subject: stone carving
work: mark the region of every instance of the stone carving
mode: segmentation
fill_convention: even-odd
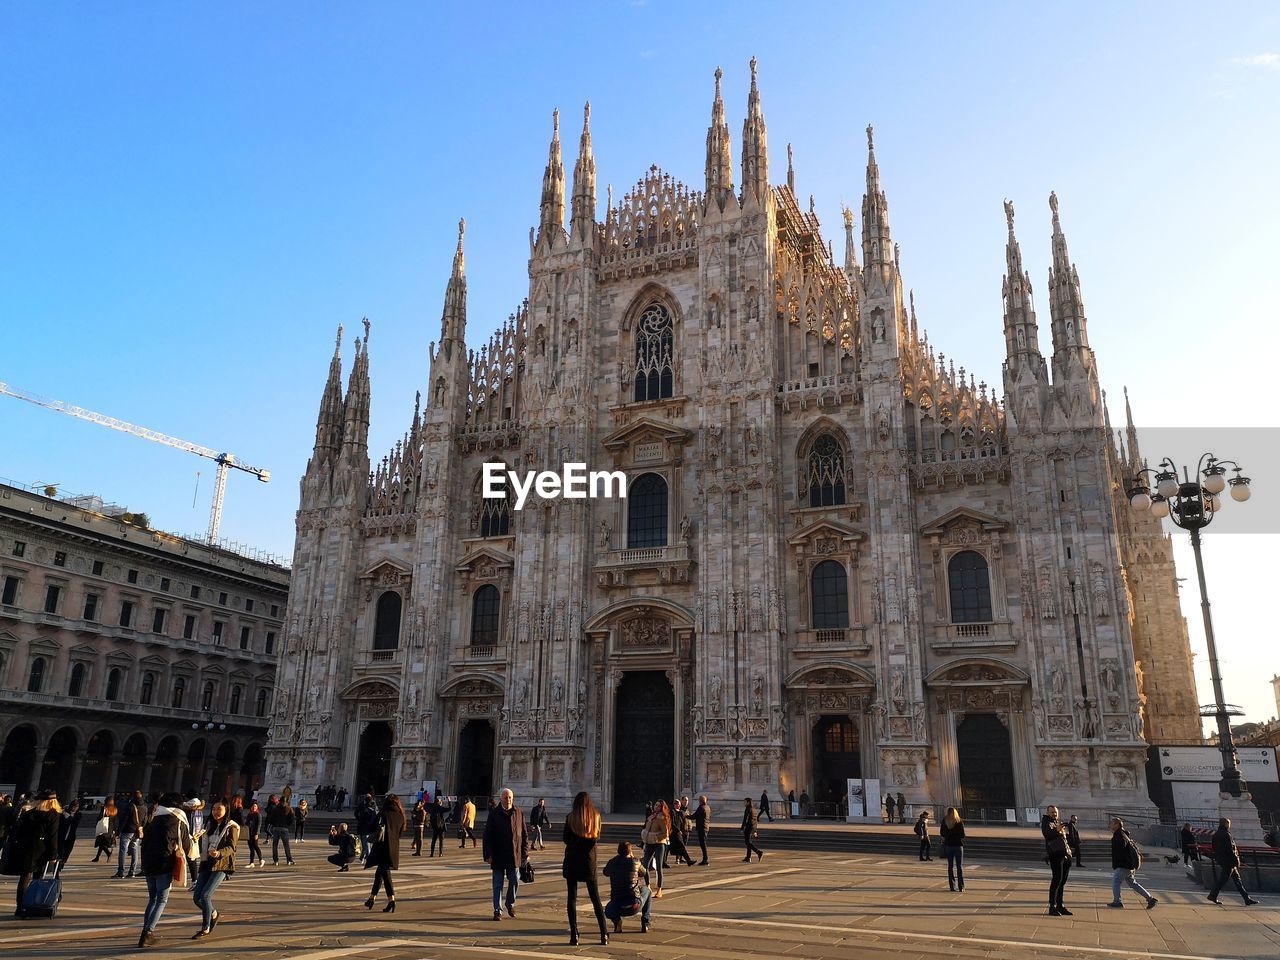
[[[884,589],[885,593],[886,618],[889,623],[901,622],[901,604],[896,577],[890,576],[885,579]]]
[[[1049,620],[1055,619],[1057,615],[1051,572],[1048,565],[1043,565],[1039,568],[1038,599],[1042,619]]]
[[[761,716],[764,712],[764,676],[758,673],[752,677],[751,686],[751,714],[754,716]]]
[[[714,716],[723,716],[722,709],[723,705],[722,696],[722,679],[719,674],[715,674],[710,678],[709,701],[710,713]]]
[[[839,541],[834,537],[818,537],[815,543],[815,552],[819,555],[829,555],[837,553],[839,548]]]
[[[680,542],[685,543],[689,542],[692,524],[687,515],[681,518],[679,529],[679,536]]]
[[[1051,705],[1055,712],[1062,712],[1065,706],[1066,674],[1061,664],[1055,664],[1050,671],[1049,684],[1051,695]]]
[[[763,622],[764,616],[762,591],[760,586],[756,585],[751,588],[749,603],[749,629],[757,632],[763,629]]]
[[[552,714],[557,717],[561,716],[564,708],[564,683],[560,675],[555,675],[552,680],[551,690],[552,706]]]
[[[1032,710],[1035,730],[1037,739],[1042,740],[1047,739],[1048,735],[1045,710],[1042,705],[1038,704]]]
[[[1134,773],[1131,769],[1124,767],[1111,767],[1108,772],[1108,785],[1110,789],[1123,790],[1133,790],[1136,782]]]
[[[1068,715],[1055,715],[1048,718],[1048,725],[1051,735],[1058,737],[1069,737],[1074,731],[1074,722],[1072,717]]]
[[[623,649],[650,649],[657,648],[666,649],[670,647],[671,639],[671,626],[668,620],[656,616],[642,615],[623,622],[621,626],[621,639]]]
[[[610,545],[611,533],[611,525],[607,519],[601,519],[597,525],[597,546],[601,549],[608,549]]]
[[[1100,712],[1096,702],[1092,699],[1084,701],[1083,708],[1083,738],[1088,739],[1094,739],[1098,737],[1101,721]]]
[[[1100,562],[1094,561],[1090,568],[1091,575],[1090,580],[1094,609],[1097,617],[1104,618],[1109,617],[1109,593],[1106,574],[1103,566]]]
[[[896,665],[890,670],[890,690],[895,712],[900,714],[904,712],[905,698],[905,672],[902,666]]]

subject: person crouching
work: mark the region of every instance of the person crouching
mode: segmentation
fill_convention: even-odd
[[[639,912],[641,916],[641,933],[647,933],[650,926],[652,895],[648,885],[649,875],[644,866],[632,856],[632,845],[625,841],[618,844],[618,855],[609,860],[603,869],[604,875],[610,879],[611,887],[610,899],[604,910],[605,916],[613,921],[615,934],[622,931],[622,918]]]

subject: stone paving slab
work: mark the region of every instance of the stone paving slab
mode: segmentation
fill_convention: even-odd
[[[539,880],[521,888],[516,919],[490,920],[489,872],[475,850],[451,848],[443,859],[402,855],[403,870],[396,872],[397,913],[367,912],[361,905],[372,881],[371,872],[338,873],[323,859],[333,848],[315,840],[294,847],[297,866],[242,870],[221,885],[217,898],[222,917],[213,939],[191,942],[199,922],[188,891],[173,890],[159,933],[162,941],[146,956],[251,958],[255,960],[476,960],[480,957],[543,960],[597,956],[675,960],[741,960],[746,957],[836,958],[1078,960],[1241,958],[1274,960],[1280,956],[1280,899],[1264,897],[1262,906],[1246,909],[1224,895],[1224,907],[1211,906],[1179,869],[1155,864],[1140,877],[1163,902],[1151,912],[1129,891],[1126,910],[1109,910],[1110,872],[1088,869],[1073,871],[1066,901],[1076,915],[1058,919],[1044,914],[1047,868],[970,862],[964,893],[949,893],[944,864],[900,857],[778,851],[751,865],[713,850],[711,867],[670,867],[663,898],[654,902],[654,929],[642,936],[635,918],[604,948],[589,936],[594,920],[584,893],[578,908],[584,946],[568,947],[558,844],[536,854]],[[17,960],[73,960],[134,955],[147,893],[141,880],[109,880],[113,867],[90,863],[87,851],[66,870],[64,904],[56,920],[0,921],[0,956]],[[5,877],[0,896],[13,899],[13,880]]]

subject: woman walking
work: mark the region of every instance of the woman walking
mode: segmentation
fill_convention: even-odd
[[[99,862],[100,857],[105,856],[109,864],[114,844],[114,826],[115,818],[118,812],[113,799],[108,799],[103,809],[102,814],[95,827],[95,856],[91,862]]]
[[[219,914],[213,903],[213,896],[223,879],[235,872],[235,850],[240,834],[240,825],[230,818],[227,806],[219,801],[211,806],[211,819],[205,824],[206,852],[200,862],[193,890],[193,901],[202,913],[202,927],[191,939],[198,940],[210,936],[219,919]]]
[[[751,854],[755,852],[758,862],[763,856],[763,851],[754,844],[754,839],[757,835],[758,818],[752,799],[748,797],[744,802],[744,812],[741,827],[747,852],[742,862],[750,862]]]
[[[423,843],[423,839],[427,816],[423,800],[419,798],[411,809],[410,820],[413,831],[413,838],[411,842],[412,856],[420,856]]]
[[[653,896],[660,899],[663,895],[663,858],[666,851],[666,843],[670,835],[671,821],[665,802],[659,799],[653,805],[652,811],[645,822],[641,838],[644,844],[643,853],[643,862],[646,869],[656,872],[657,884]]]
[[[940,833],[947,862],[949,888],[953,892],[957,891],[964,892],[963,851],[965,828],[957,809],[953,806],[947,809],[940,828]]]
[[[376,868],[371,894],[364,904],[367,909],[372,909],[381,886],[385,885],[388,901],[382,912],[395,912],[396,904],[391,874],[399,865],[399,844],[406,825],[405,812],[397,794],[387,794],[380,810],[376,837],[365,863],[366,868]]]
[[[578,883],[585,883],[599,926],[601,945],[607,945],[609,941],[597,881],[597,855],[596,848],[601,828],[601,817],[594,807],[588,793],[584,791],[576,794],[571,814],[566,818],[563,834],[565,849],[562,872],[567,884],[567,909],[570,931],[570,946],[579,945],[576,902]]]
[[[80,802],[77,798],[71,802],[61,815],[59,846],[60,851],[59,870],[65,868],[76,842],[77,836],[83,818]]]
[[[139,851],[140,866],[147,883],[148,899],[138,948],[152,947],[156,942],[155,931],[167,903],[171,887],[176,882],[183,888],[186,884],[186,862],[193,843],[188,822],[181,808],[181,798],[175,793],[169,793],[157,804],[151,817],[147,820]]]
[[[59,843],[62,809],[53,791],[44,791],[38,795],[32,806],[19,814],[13,827],[4,872],[17,877],[15,918],[26,919],[27,915],[23,903],[26,892],[34,876],[43,874],[48,864],[60,862]]]
[[[1069,916],[1074,915],[1063,904],[1063,894],[1072,863],[1072,851],[1066,837],[1066,829],[1059,819],[1059,809],[1055,806],[1049,806],[1042,820],[1041,825],[1046,844],[1046,852],[1052,873],[1049,891],[1049,903],[1048,914],[1052,916]]]
[[[263,867],[262,851],[259,841],[259,836],[263,826],[263,816],[258,801],[254,800],[250,805],[249,810],[245,817],[245,827],[247,838],[248,851],[250,858],[248,867]]]

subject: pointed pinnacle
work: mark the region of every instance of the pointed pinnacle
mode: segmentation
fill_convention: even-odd
[[[1004,208],[1006,215],[1010,239],[1014,237],[1014,206],[1012,202],[1006,198],[1004,201]]]
[[[1056,195],[1056,191],[1051,191],[1049,198],[1049,204],[1052,214],[1052,219],[1055,226],[1059,225],[1059,219],[1058,200]]]
[[[553,111],[553,140],[559,140],[559,111],[557,107]]]
[[[868,124],[866,131],[868,146],[868,150],[873,153],[874,150],[873,125]]]
[[[749,62],[749,64],[751,75],[751,84],[753,88],[756,86],[757,76],[757,60],[753,55]]]

